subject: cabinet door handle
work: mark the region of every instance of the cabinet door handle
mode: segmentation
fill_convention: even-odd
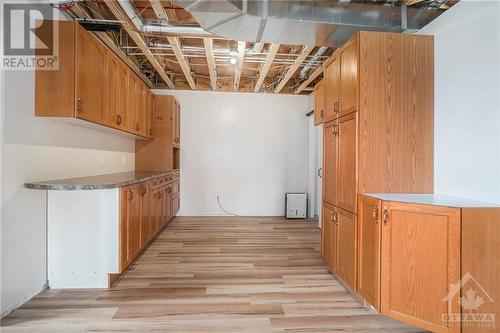
[[[133,198],[133,193],[130,189],[129,191],[128,199],[130,202]]]
[[[119,115],[116,116],[116,121],[115,121],[117,125],[121,125],[122,123],[122,117]]]
[[[336,224],[338,223],[337,219],[338,220],[337,212],[335,211],[334,210],[333,215],[332,221],[335,225]]]
[[[332,132],[334,136],[338,136],[339,134],[339,125],[333,125],[333,130]]]
[[[151,127],[149,130],[149,135],[152,136],[153,134],[153,130]]]
[[[324,110],[321,110],[320,114],[320,118],[323,118],[324,116]]]
[[[384,207],[383,212],[383,221],[384,225],[388,225],[389,221],[389,209],[386,207]]]
[[[138,123],[136,123],[136,131],[139,131],[140,129],[140,124]]]
[[[83,102],[81,98],[78,98],[77,103],[77,110],[79,113],[82,112],[84,107],[83,106]]]
[[[374,208],[372,211],[372,219],[375,224],[378,224],[378,208]]]

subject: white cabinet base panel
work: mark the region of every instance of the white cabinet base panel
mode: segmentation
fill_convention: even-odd
[[[108,190],[65,191],[48,191],[48,207],[47,211],[48,231],[48,283],[50,288],[60,289],[69,288],[108,288],[108,273],[117,273],[119,268],[119,189],[110,189]]]

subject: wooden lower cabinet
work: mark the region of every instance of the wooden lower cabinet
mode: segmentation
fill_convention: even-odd
[[[122,188],[120,194],[120,247],[120,272],[123,272],[128,266],[175,215],[178,209],[179,203],[179,194],[172,200],[172,188],[178,181],[178,175],[174,176],[170,176],[157,180],[132,185]]]
[[[358,217],[357,265],[357,272],[358,276],[357,283],[357,291],[365,298],[367,302],[380,311],[380,249],[381,241],[380,218],[381,204],[379,200],[370,197],[360,196],[359,202]]]
[[[357,220],[356,215],[338,208],[336,210],[336,219],[338,236],[337,241],[337,274],[351,290],[356,291],[356,229]]]
[[[332,272],[335,272],[337,267],[337,259],[336,257],[337,253],[336,249],[337,245],[337,224],[335,218],[335,210],[333,206],[323,203],[322,222],[322,248],[321,252],[323,258]]]
[[[457,283],[460,279],[460,209],[437,206],[426,206],[396,202],[383,202],[382,246],[381,259],[381,313],[390,317],[397,319],[437,332],[460,332],[459,328],[453,327],[443,322],[443,315],[459,313],[460,309],[457,300],[442,301],[449,294],[451,284]]]
[[[356,289],[356,229],[357,220],[355,215],[342,209],[324,202],[323,204],[322,225],[322,256],[332,272],[337,274],[340,279],[354,292]]]
[[[497,320],[500,315],[500,305],[494,301],[500,298],[500,208],[477,207],[477,203],[473,203],[472,207],[446,204],[450,201],[438,201],[434,195],[428,200],[413,202],[387,201],[368,195],[362,195],[359,199],[358,274],[358,292],[363,297],[384,315],[434,332],[493,332],[492,324],[498,328],[499,323],[471,322],[464,319],[468,315],[478,315],[491,314],[490,319]]]

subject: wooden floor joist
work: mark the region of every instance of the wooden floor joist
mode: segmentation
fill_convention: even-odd
[[[276,87],[274,91],[274,93],[279,93],[288,82],[292,76],[293,76],[300,66],[311,52],[314,48],[313,46],[304,46],[301,51],[301,53],[297,58],[293,64],[288,70],[285,75],[281,80]]]

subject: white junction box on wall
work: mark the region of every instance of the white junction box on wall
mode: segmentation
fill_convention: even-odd
[[[307,193],[285,193],[285,202],[286,218],[291,219],[305,219],[307,216]]]

